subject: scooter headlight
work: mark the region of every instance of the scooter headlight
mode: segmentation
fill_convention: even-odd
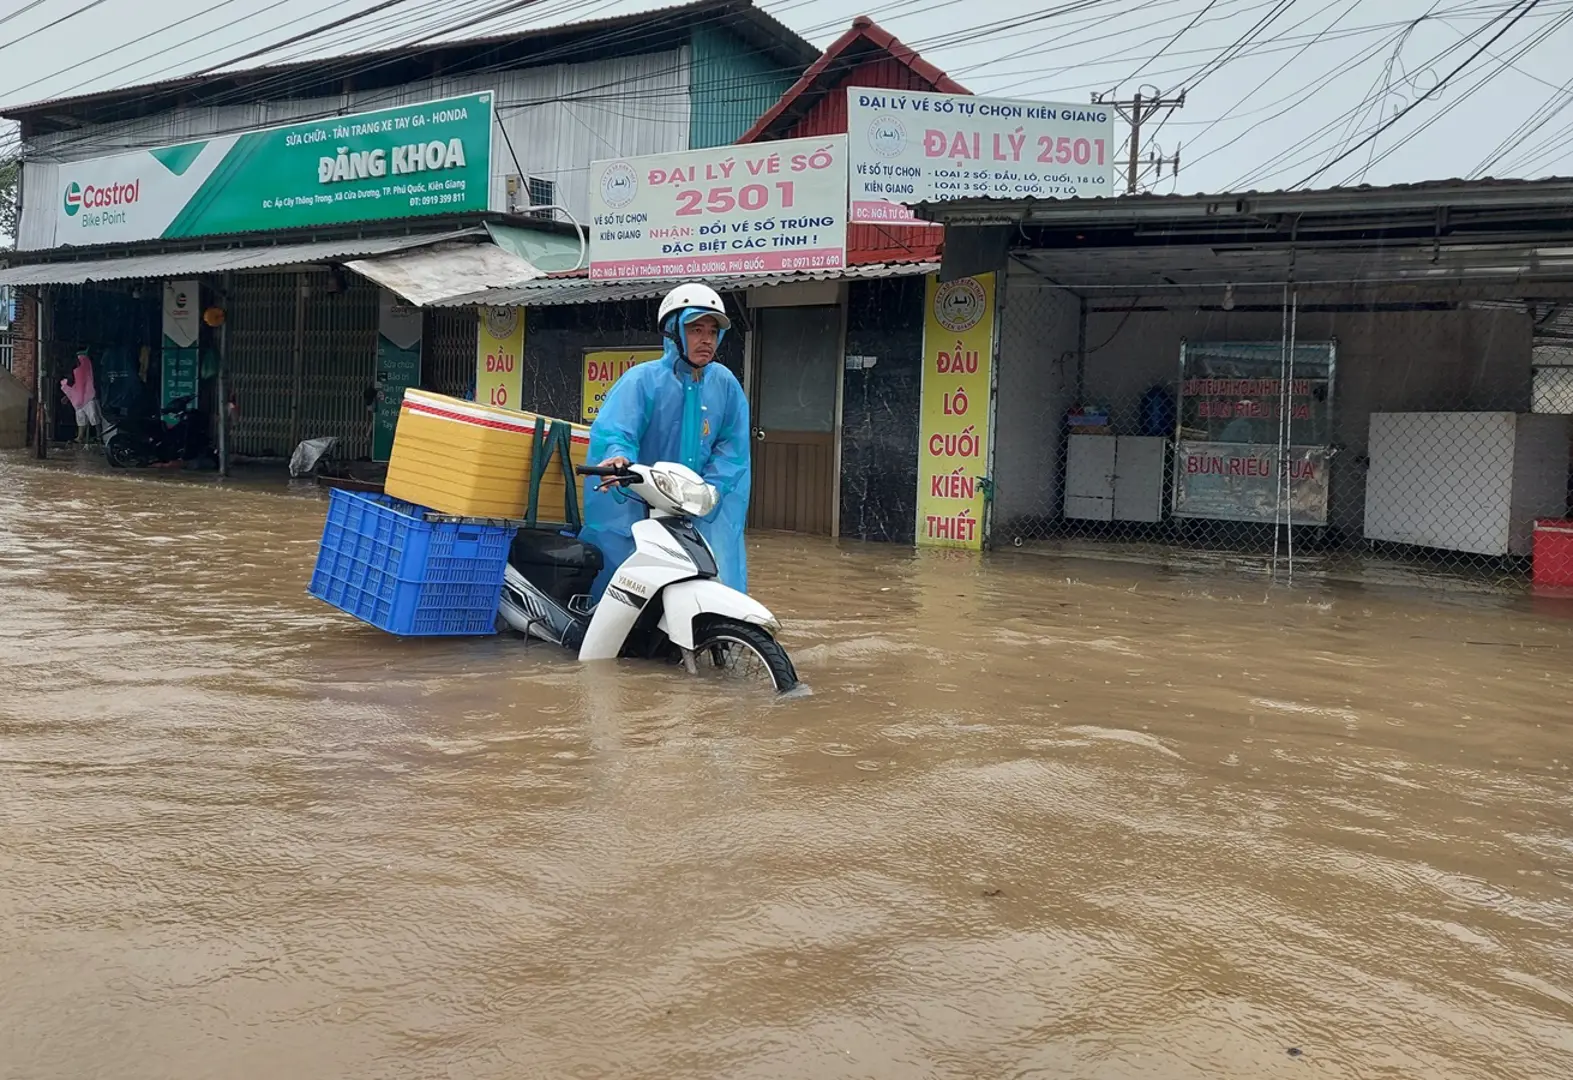
[[[679,480],[667,472],[659,470],[653,470],[650,477],[659,492],[674,503],[682,503],[682,493]]]
[[[683,514],[693,517],[705,517],[713,511],[718,501],[718,495],[713,486],[701,481],[697,482],[677,473],[661,470],[652,470],[651,479],[657,490],[674,504]]]
[[[702,518],[708,516],[715,508],[718,498],[715,488],[709,484],[680,482],[683,490],[683,496],[679,501],[684,512],[690,516]]]

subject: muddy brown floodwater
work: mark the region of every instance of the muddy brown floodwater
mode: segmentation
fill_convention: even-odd
[[[753,546],[754,592],[776,609],[813,696],[773,702],[638,665],[591,669],[518,639],[398,642],[340,616],[304,594],[325,504],[315,489],[174,482],[0,459],[0,1076],[32,1080],[244,1077],[731,1078],[1568,1078],[1573,1068],[1573,609],[1526,599],[1316,585],[1267,595],[1259,582],[1012,554],[985,560],[767,536]]]

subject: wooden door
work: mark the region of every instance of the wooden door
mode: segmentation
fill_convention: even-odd
[[[748,527],[831,536],[836,493],[835,456],[837,395],[841,368],[842,314],[839,306],[761,308],[756,314],[751,410],[754,422],[753,480]]]

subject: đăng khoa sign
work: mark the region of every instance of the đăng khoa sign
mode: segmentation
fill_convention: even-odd
[[[840,270],[845,266],[847,210],[847,136],[836,135],[594,162],[590,168],[589,201],[592,217],[589,245],[590,277],[598,280],[678,278]]]
[[[926,283],[916,528],[916,545],[982,550],[986,522],[991,402],[996,313],[996,279],[994,273],[942,283],[933,275]]]
[[[594,422],[612,386],[629,370],[641,363],[660,358],[663,354],[663,349],[656,347],[615,350],[585,350],[582,384],[581,410],[584,423]]]
[[[1002,99],[938,93],[851,87],[847,89],[851,216],[853,223],[919,222],[907,207],[917,204],[981,198],[1007,199],[1100,197],[1113,194],[1115,141],[1113,111],[1107,106]]]
[[[54,167],[58,189],[52,241],[36,247],[120,243],[344,224],[488,210],[489,206],[494,95],[488,92],[232,134],[149,150],[66,163]]]

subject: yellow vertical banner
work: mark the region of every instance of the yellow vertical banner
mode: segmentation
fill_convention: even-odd
[[[516,307],[488,307],[480,311],[476,357],[475,402],[516,410],[522,409],[523,364],[525,341],[525,309]]]
[[[609,390],[621,376],[638,364],[662,357],[662,348],[627,348],[629,349],[585,350],[584,357],[581,405],[583,422],[594,422]]]
[[[928,278],[926,291],[916,527],[917,545],[981,550],[983,543],[990,425],[996,294],[995,274],[940,283],[936,275]]]

